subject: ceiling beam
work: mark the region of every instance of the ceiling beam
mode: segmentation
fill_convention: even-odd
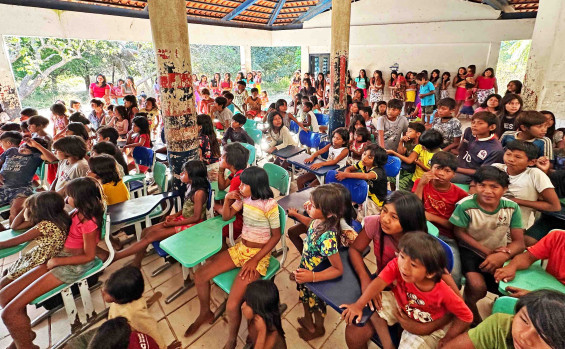
[[[305,21],[309,20],[326,10],[332,7],[332,0],[320,0],[316,6],[311,7],[308,11],[304,13],[292,22],[293,24],[302,23]]]
[[[244,11],[250,6],[254,4],[257,0],[245,0],[244,2],[239,5],[239,6],[222,18],[223,21],[229,21],[231,20],[240,14]]]
[[[268,22],[268,26],[272,26],[275,21],[277,18],[282,8],[286,2],[286,0],[279,0],[274,9]]]
[[[511,13],[516,12],[515,8],[511,5],[509,4],[508,0],[483,0],[483,4],[484,3],[490,6],[499,11],[501,11],[507,13]]]

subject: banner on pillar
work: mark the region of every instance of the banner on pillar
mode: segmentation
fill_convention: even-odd
[[[347,106],[347,76],[348,54],[347,52],[338,52],[331,57],[332,61],[332,68],[330,71],[330,76],[331,88],[333,93],[330,99],[330,108],[332,109],[345,110]]]

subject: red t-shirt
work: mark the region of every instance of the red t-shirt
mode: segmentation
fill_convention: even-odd
[[[159,346],[153,338],[143,333],[138,332],[132,330],[129,341],[128,349],[159,349]]]
[[[148,135],[144,134],[140,134],[133,138],[133,143],[137,143],[142,142],[142,146],[147,148],[151,148],[151,145],[150,138]]]
[[[240,176],[243,171],[244,170],[239,170],[234,174],[230,174],[228,178],[230,179],[230,183],[229,192],[237,190],[239,190],[239,185],[240,187],[241,181]]]
[[[487,89],[485,90],[493,89],[496,81],[496,78],[490,77],[492,78],[488,78],[483,76],[479,76],[476,80],[478,84],[477,87],[479,89]]]
[[[565,230],[553,230],[535,244],[527,249],[536,259],[548,259],[546,271],[557,279],[562,283],[565,284]]]
[[[200,113],[203,114],[209,114],[209,105],[215,102],[215,100],[211,98],[207,99],[209,100],[203,99],[200,102]]]
[[[380,215],[366,216],[364,222],[364,231],[369,239],[373,240],[374,246],[373,252],[374,252],[376,259],[378,270],[379,271],[383,270],[388,263],[396,257],[396,253],[398,250],[398,244],[391,236],[384,233],[380,227]],[[381,234],[384,234],[383,241],[383,250],[382,259],[380,256],[380,240]]]
[[[234,239],[238,238],[241,233],[243,224],[243,220],[242,211],[236,213],[235,220],[233,223],[233,235]],[[229,192],[233,191],[238,190],[241,183],[240,175],[244,170],[240,170],[235,173],[229,175],[230,183]],[[222,229],[223,237],[229,237],[229,226],[226,226]]]
[[[99,87],[96,83],[92,83],[90,86],[91,89],[95,98],[104,98],[106,91],[110,89],[109,85],[107,84],[103,87]]]
[[[448,313],[451,313],[464,322],[472,322],[474,316],[461,297],[460,297],[442,280],[435,284],[434,288],[430,291],[424,292],[418,289],[415,284],[405,282],[400,274],[397,257],[390,261],[378,277],[391,285],[395,280],[396,282],[393,286],[392,291],[398,304],[405,312],[411,318],[424,323],[438,320]]]
[[[445,219],[449,219],[454,211],[457,202],[463,198],[467,197],[469,194],[457,186],[453,184],[447,192],[440,191],[434,188],[431,182],[430,182],[424,186],[422,195],[425,211]],[[453,231],[435,224],[438,229],[440,234],[453,239],[454,237]],[[416,190],[420,179],[417,179],[414,183],[412,190],[414,193]]]

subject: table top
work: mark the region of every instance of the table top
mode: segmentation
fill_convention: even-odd
[[[336,311],[341,314],[344,310],[338,307],[343,304],[351,304],[358,300],[362,293],[359,279],[349,260],[349,249],[340,249],[340,256],[343,266],[343,275],[335,279],[313,283],[305,283],[307,288],[323,300]],[[364,326],[373,313],[367,305],[363,310],[363,315],[359,323],[355,324],[359,326]],[[329,266],[329,261],[325,260],[314,271],[323,270]]]
[[[310,196],[312,192],[315,188],[307,188],[300,191],[285,196],[278,200],[278,204],[286,211],[291,208],[295,208],[299,210],[299,212],[303,212],[303,206],[306,201],[310,200]]]
[[[165,193],[145,196],[125,201],[124,202],[108,206],[108,214],[112,217],[111,224],[119,224],[145,217],[163,201],[178,196],[178,193],[169,192]]]
[[[288,162],[299,168],[305,169],[305,170],[313,173],[318,176],[323,176],[329,171],[338,169],[340,167],[337,165],[325,166],[320,168],[316,170],[313,170],[309,167],[313,164],[318,163],[326,161],[317,157],[313,163],[307,164],[303,161],[312,155],[305,153],[301,153],[289,158],[288,157]]]
[[[24,249],[30,242],[24,242],[24,243],[14,246],[3,249],[0,249],[0,259],[4,258],[17,253]],[[16,231],[11,229],[0,231],[0,241],[5,241],[13,238],[21,234],[26,231],[22,230]]]
[[[565,286],[554,277],[548,273],[541,267],[541,261],[537,261],[528,268],[529,269],[517,271],[515,277],[512,281],[508,282],[501,281],[499,284],[499,291],[504,295],[508,295],[506,288],[507,286],[511,286],[524,289],[531,291],[542,289],[549,289],[559,291],[565,294]]]
[[[272,154],[281,158],[286,159],[287,159],[301,153],[305,151],[305,150],[306,149],[297,147],[297,146],[290,145],[286,147],[275,151]]]
[[[225,222],[221,216],[216,216],[180,232],[160,242],[160,248],[178,261],[183,266],[189,268],[193,267],[220,251],[222,244],[222,228],[235,220],[235,217]]]

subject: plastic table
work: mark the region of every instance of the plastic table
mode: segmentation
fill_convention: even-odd
[[[511,286],[532,291],[543,289],[550,289],[565,293],[565,285],[563,284],[554,277],[548,273],[541,267],[541,261],[537,261],[528,268],[529,269],[517,271],[515,277],[512,281],[508,282],[501,281],[499,284],[499,291],[504,295],[508,295],[506,288],[507,286]]]
[[[108,214],[112,217],[111,224],[114,225],[120,224],[146,217],[160,204],[164,201],[178,196],[178,193],[169,192],[165,193],[145,196],[125,201],[121,203],[108,206]]]
[[[14,246],[3,249],[0,249],[0,259],[7,257],[20,252],[30,243],[25,241],[24,243]],[[23,230],[17,231],[10,229],[0,232],[0,241],[5,241],[16,237],[24,232]]]
[[[294,156],[287,159],[287,160],[292,166],[291,177],[292,175],[291,181],[293,180],[295,167],[303,169],[316,175],[317,178],[320,184],[324,184],[325,174],[330,171],[338,169],[340,167],[337,165],[325,166],[320,168],[316,170],[312,170],[310,167],[311,165],[316,163],[325,162],[325,160],[317,158],[312,162],[314,163],[306,164],[305,165],[304,160],[310,157],[310,154],[301,153]]]
[[[278,150],[276,150],[271,154],[273,155],[281,158],[286,160],[287,159],[301,153],[305,151],[305,149],[290,145],[286,147]]]
[[[315,188],[306,188],[302,190],[285,196],[278,200],[278,204],[286,211],[291,208],[295,208],[302,212],[303,210],[303,206],[306,201],[310,200],[310,196],[312,192]]]
[[[187,268],[194,267],[208,258],[219,252],[222,246],[222,228],[235,220],[235,217],[225,222],[220,215],[212,218],[184,230],[160,242],[160,247],[171,256],[175,259],[183,266]]]

